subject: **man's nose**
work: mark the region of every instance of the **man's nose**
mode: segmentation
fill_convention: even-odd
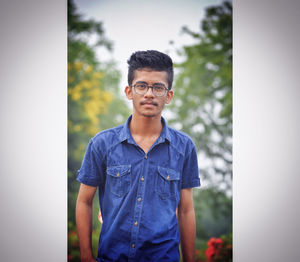
[[[150,85],[147,91],[144,96],[149,97],[154,97],[153,91],[153,87],[151,86]]]

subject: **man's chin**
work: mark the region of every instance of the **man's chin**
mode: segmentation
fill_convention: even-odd
[[[160,114],[159,113],[147,112],[142,112],[141,115],[145,117],[151,118],[156,117]]]
[[[154,114],[142,114],[142,116],[150,118],[152,118],[158,115]]]

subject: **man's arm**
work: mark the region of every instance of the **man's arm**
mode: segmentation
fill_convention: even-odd
[[[97,187],[90,186],[82,184],[81,183],[78,195],[76,205],[76,222],[77,228],[80,247],[81,261],[84,262],[96,262],[93,256],[92,251],[92,220],[93,204],[93,200]]]
[[[181,242],[181,248],[184,262],[188,262],[195,261],[195,243],[196,229],[195,214],[193,204],[193,200],[192,187],[187,189],[182,189],[181,194],[180,201],[178,207],[178,217],[180,234]]]

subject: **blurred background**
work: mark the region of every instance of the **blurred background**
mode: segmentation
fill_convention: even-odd
[[[131,112],[131,105],[126,99],[123,91],[127,83],[127,60],[134,51],[153,49],[169,54],[173,58],[175,75],[174,82],[174,98],[162,113],[169,125],[188,134],[193,139],[198,151],[199,173],[202,187],[194,189],[194,202],[197,226],[196,238],[196,261],[232,261],[232,255],[232,5],[231,1],[169,0],[162,1],[114,0],[108,1],[68,0],[68,7],[68,261],[80,261],[79,247],[75,224],[75,206],[79,184],[76,180],[77,171],[80,167],[89,140],[99,131],[116,126],[125,122]],[[95,196],[93,227],[93,248],[96,255],[101,224],[97,218],[99,207],[98,200]]]

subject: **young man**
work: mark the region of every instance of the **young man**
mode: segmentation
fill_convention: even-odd
[[[77,178],[81,185],[79,191],[76,208],[76,220],[82,261],[179,261],[179,243],[180,241],[184,261],[194,261],[195,241],[195,218],[192,194],[192,187],[200,186],[198,171],[196,150],[194,144],[188,136],[169,127],[161,116],[164,105],[169,103],[173,96],[172,86],[173,76],[173,64],[170,57],[160,52],[152,51],[141,51],[133,53],[129,60],[128,85],[125,89],[126,97],[133,101],[133,110],[132,114],[124,125],[98,133],[90,142]],[[93,259],[91,245],[92,219],[92,203],[97,187],[99,188],[99,200],[103,222],[99,240],[98,255],[97,260]]]

